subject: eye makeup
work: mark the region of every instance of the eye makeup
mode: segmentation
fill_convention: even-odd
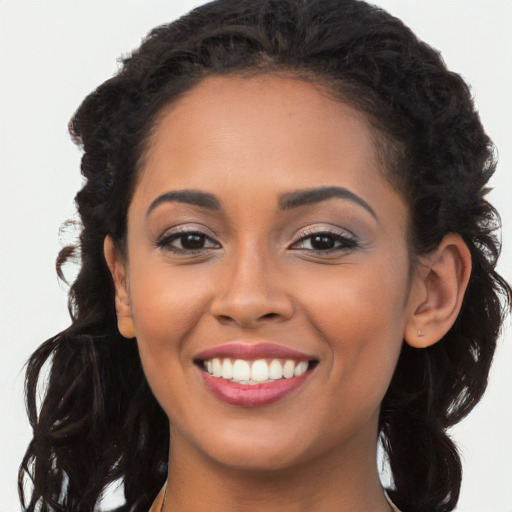
[[[207,250],[222,248],[221,245],[210,237],[200,230],[192,228],[180,228],[169,233],[168,232],[158,239],[156,243],[156,247],[170,251],[176,254],[197,254]]]
[[[338,230],[331,228],[319,228],[315,229],[309,229],[301,233],[297,241],[290,246],[290,250],[302,250],[322,254],[349,250],[355,248],[359,245],[359,241],[353,234],[343,230]]]

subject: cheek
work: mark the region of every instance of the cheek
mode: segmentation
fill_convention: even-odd
[[[297,295],[301,296],[300,302],[304,305],[311,320],[319,329],[328,331],[336,338],[349,342],[350,340],[343,337],[343,333],[351,333],[353,337],[365,337],[373,330],[383,333],[395,331],[403,326],[405,316],[406,280],[402,272],[397,273],[392,271],[383,272],[381,266],[371,265],[369,266],[340,268],[330,272],[317,272],[301,279],[301,289],[297,289]]]
[[[193,366],[189,341],[208,304],[208,279],[199,272],[194,273],[183,269],[173,269],[164,262],[154,262],[133,267],[130,276],[130,297],[140,359],[149,385],[158,401],[168,415],[174,419],[187,417],[190,413],[189,406],[183,400],[190,392],[187,376]]]
[[[153,264],[141,265],[131,274],[130,293],[132,312],[137,337],[143,362],[148,359],[158,360],[167,356],[170,352],[179,351],[187,338],[187,334],[192,330],[199,321],[208,304],[210,292],[208,288],[209,280],[201,272],[183,268],[174,269],[162,262],[154,262]]]
[[[301,300],[308,323],[327,341],[324,345],[329,352],[327,356],[332,362],[332,371],[334,376],[348,382],[352,380],[355,386],[365,385],[375,379],[387,384],[392,375],[402,343],[406,317],[407,276],[403,270],[404,266],[384,260],[380,260],[368,265],[340,267],[334,271],[326,272],[321,270],[301,283]]]

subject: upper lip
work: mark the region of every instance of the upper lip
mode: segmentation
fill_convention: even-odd
[[[198,353],[194,359],[203,360],[207,360],[215,358],[226,358],[250,360],[273,358],[278,359],[290,359],[302,361],[314,360],[315,358],[305,353],[282,345],[267,342],[246,344],[248,343],[231,342],[210,348]]]

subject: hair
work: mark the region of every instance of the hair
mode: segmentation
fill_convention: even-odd
[[[217,0],[198,8],[173,23],[154,28],[135,52],[124,59],[120,70],[85,99],[70,122],[70,134],[84,150],[81,169],[86,182],[75,198],[82,224],[79,245],[81,269],[69,292],[70,327],[43,343],[28,360],[26,379],[27,410],[34,433],[20,467],[19,490],[23,507],[29,510],[93,512],[108,484],[122,479],[127,505],[149,507],[166,478],[169,443],[168,419],[148,388],[135,342],[123,339],[117,329],[113,282],[103,254],[103,241],[108,234],[122,248],[126,230],[127,209],[160,111],[208,76],[280,73],[324,85],[340,100],[365,113],[375,130],[377,147],[390,182],[400,190],[410,207],[410,252],[417,256],[433,251],[447,233],[458,233],[469,247],[473,269],[459,316],[451,329],[437,345],[417,350],[404,343],[394,375],[381,407],[379,432],[392,474],[391,498],[403,512],[440,512],[452,510],[458,501],[462,462],[446,431],[469,413],[483,395],[500,328],[510,304],[511,288],[494,269],[500,252],[498,214],[486,200],[487,184],[496,167],[494,147],[482,128],[467,85],[458,74],[448,71],[439,53],[421,41],[401,21],[382,10],[358,0]],[[65,247],[57,263],[61,277],[61,264],[79,248]],[[36,399],[45,367],[49,371],[40,405]]]

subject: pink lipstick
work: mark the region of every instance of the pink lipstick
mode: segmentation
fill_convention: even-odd
[[[229,343],[200,352],[194,360],[201,371],[201,375],[206,386],[218,399],[228,404],[246,407],[257,407],[271,404],[285,397],[302,386],[309,377],[318,360],[309,355],[287,347],[270,343],[249,344],[235,343]]]
[[[288,379],[284,379],[268,383],[252,385],[247,385],[231,382],[222,378],[216,378],[205,372],[202,373],[205,384],[218,399],[228,404],[245,407],[257,407],[271,404],[285,397],[303,385],[310,373]]]
[[[314,360],[312,356],[296,350],[284,346],[271,343],[245,344],[239,343],[228,343],[205,350],[199,353],[195,358],[202,360],[212,359],[218,357],[228,357],[236,359],[242,359],[251,360],[269,358],[275,358],[301,360]]]

